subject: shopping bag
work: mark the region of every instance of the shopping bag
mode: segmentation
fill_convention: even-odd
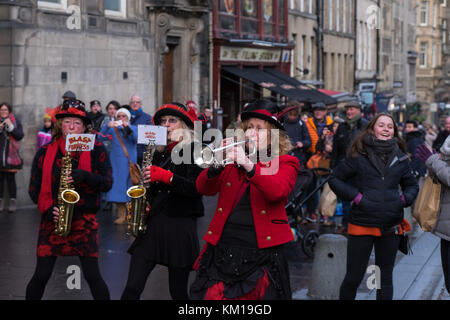
[[[319,212],[324,216],[328,216],[330,217],[334,215],[336,209],[337,203],[337,197],[335,193],[331,190],[328,183],[326,183],[321,194],[318,207]]]
[[[430,232],[433,228],[436,222],[439,210],[440,204],[441,189],[441,185],[438,180],[434,177],[428,176],[425,181],[421,189],[415,202],[414,207],[413,215],[419,224],[423,231]]]

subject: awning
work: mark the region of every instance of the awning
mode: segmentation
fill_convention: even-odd
[[[294,100],[312,103],[319,102],[323,102],[326,104],[335,104],[336,100],[316,90],[303,85],[295,79],[288,76],[272,68],[265,69],[264,71],[256,67],[246,67],[242,68],[231,66],[225,66],[221,69],[230,73],[250,81],[262,87]],[[265,72],[272,69],[284,76],[277,76],[277,73]]]
[[[264,68],[264,72],[268,73],[278,78],[287,83],[296,87],[297,91],[300,91],[303,99],[298,101],[314,103],[318,102],[322,102],[327,105],[337,104],[337,100],[335,98],[323,93],[318,90],[313,88],[290,76],[274,68]]]

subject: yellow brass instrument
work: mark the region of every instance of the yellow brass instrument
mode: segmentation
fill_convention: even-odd
[[[155,146],[153,142],[150,142],[147,146],[146,150],[143,154],[143,160],[141,166],[141,184],[130,187],[127,191],[127,195],[131,198],[127,206],[128,211],[127,218],[128,226],[128,230],[132,235],[136,237],[146,231],[146,189],[149,185],[143,183],[144,171],[145,168],[152,164],[153,155],[155,150]]]
[[[79,194],[75,191],[71,183],[68,183],[68,179],[69,173],[72,169],[72,165],[71,161],[70,152],[67,152],[65,156],[62,159],[60,182],[59,190],[58,195],[58,206],[60,213],[57,221],[55,227],[55,233],[60,236],[65,237],[70,233],[73,214],[74,206],[79,200],[80,198]]]
[[[223,153],[226,149],[234,147],[241,144],[249,143],[250,147],[250,151],[247,153],[247,157],[253,157],[256,153],[256,144],[254,139],[245,139],[245,140],[232,143],[222,147],[214,148],[214,143],[208,144],[204,144],[199,154],[194,153],[194,163],[203,168],[212,167],[210,166],[218,167],[225,166],[229,164],[233,163],[233,161],[228,159],[223,159]]]

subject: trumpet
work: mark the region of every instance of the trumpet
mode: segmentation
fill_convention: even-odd
[[[226,149],[235,147],[235,146],[244,144],[249,143],[251,146],[251,151],[247,154],[247,157],[251,157],[255,155],[257,151],[256,148],[256,143],[255,139],[245,139],[245,140],[232,143],[228,145],[216,148],[214,148],[214,143],[208,144],[203,144],[200,152],[194,152],[194,163],[199,166],[203,168],[212,167],[210,166],[218,167],[225,166],[234,162],[233,160],[227,159],[223,159],[223,153]]]

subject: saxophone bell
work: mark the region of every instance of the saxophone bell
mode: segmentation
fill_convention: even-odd
[[[127,195],[131,198],[131,200],[128,205],[128,212],[127,218],[128,226],[128,230],[132,235],[136,237],[140,234],[146,231],[146,225],[142,222],[142,218],[141,213],[145,215],[145,208],[146,204],[145,201],[146,189],[143,185],[131,186],[127,191]]]

